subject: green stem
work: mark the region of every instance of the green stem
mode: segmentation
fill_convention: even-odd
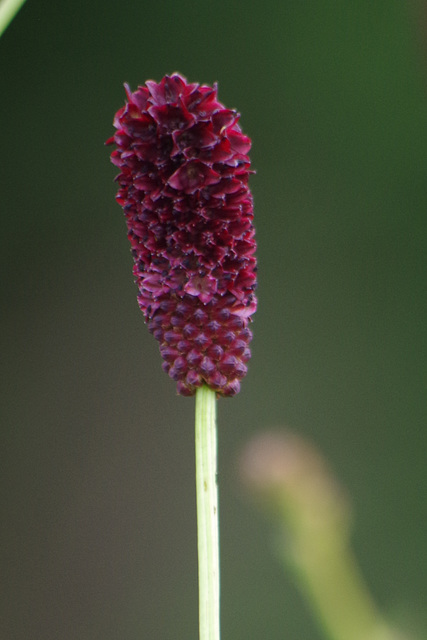
[[[1,36],[15,16],[23,4],[24,4],[25,0],[0,0],[0,36]]]
[[[283,549],[283,558],[287,564],[291,561],[303,592],[323,626],[326,636],[332,640],[397,640],[397,635],[386,623],[377,610],[361,575],[355,559],[350,549],[345,534],[335,522],[323,522],[323,527],[300,527],[294,521],[294,539],[291,551],[287,543]]]
[[[218,520],[217,459],[216,408],[215,392],[203,385],[196,391],[196,426],[195,433],[197,510],[199,581],[199,640],[219,640],[220,636],[219,609],[219,545]]]

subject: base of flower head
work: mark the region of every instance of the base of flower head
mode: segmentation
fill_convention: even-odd
[[[251,356],[249,345],[253,335],[248,326],[248,318],[233,314],[226,306],[220,306],[216,301],[203,305],[197,298],[186,296],[180,299],[176,298],[165,299],[148,322],[149,330],[159,342],[161,354],[163,358],[163,368],[177,383],[178,394],[189,396],[194,395],[197,388],[205,384],[220,395],[233,396],[240,391],[240,381],[247,373],[247,363]]]

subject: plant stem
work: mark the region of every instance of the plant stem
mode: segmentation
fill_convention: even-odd
[[[0,0],[0,36],[1,36],[15,16],[23,4],[24,4],[25,0]]]
[[[335,531],[331,528],[328,532],[327,528],[316,536],[300,536],[294,548],[293,567],[296,571],[303,592],[323,626],[326,636],[332,640],[397,640],[397,635],[386,623],[377,610],[365,585],[354,557],[346,541],[342,539],[340,531]],[[289,560],[289,549],[285,549],[283,555],[287,565]]]
[[[199,597],[199,640],[219,640],[220,636],[219,607],[219,543],[218,520],[217,458],[216,403],[215,392],[205,385],[197,389],[196,396],[195,446],[196,454],[196,482],[197,504]]]

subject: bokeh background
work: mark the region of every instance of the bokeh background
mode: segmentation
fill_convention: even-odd
[[[352,498],[355,516],[353,544],[369,587],[384,613],[420,638],[427,635],[425,595],[427,591],[426,404],[427,8],[423,1],[361,0],[357,3],[273,1],[114,0],[29,0],[0,40],[1,98],[1,374],[1,639],[117,640],[197,638],[197,573],[193,443],[193,400],[175,396],[175,384],[162,372],[157,345],[144,326],[131,273],[132,263],[121,210],[115,202],[114,168],[103,142],[111,134],[113,113],[124,103],[123,81],[133,86],[178,70],[191,81],[218,82],[220,100],[241,112],[244,131],[252,137],[259,268],[259,301],[250,371],[237,398],[219,402],[222,593],[222,634],[224,639],[322,638],[308,607],[274,556],[274,532],[252,507],[239,484],[235,459],[253,432],[284,424],[318,445]]]

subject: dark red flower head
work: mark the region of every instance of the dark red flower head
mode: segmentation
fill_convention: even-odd
[[[150,330],[159,342],[164,368],[177,383],[178,393],[191,396],[204,383],[221,394],[232,395],[238,392],[250,357],[249,343],[252,337],[248,324],[255,309],[256,268],[252,197],[248,187],[250,139],[240,131],[237,112],[225,108],[217,99],[217,88],[187,82],[181,75],[164,76],[160,83],[149,81],[132,93],[126,84],[127,102],[114,117],[115,135],[106,142],[117,146],[111,156],[112,162],[119,167],[117,200],[124,210],[135,264],[134,273],[139,290],[138,300]]]

